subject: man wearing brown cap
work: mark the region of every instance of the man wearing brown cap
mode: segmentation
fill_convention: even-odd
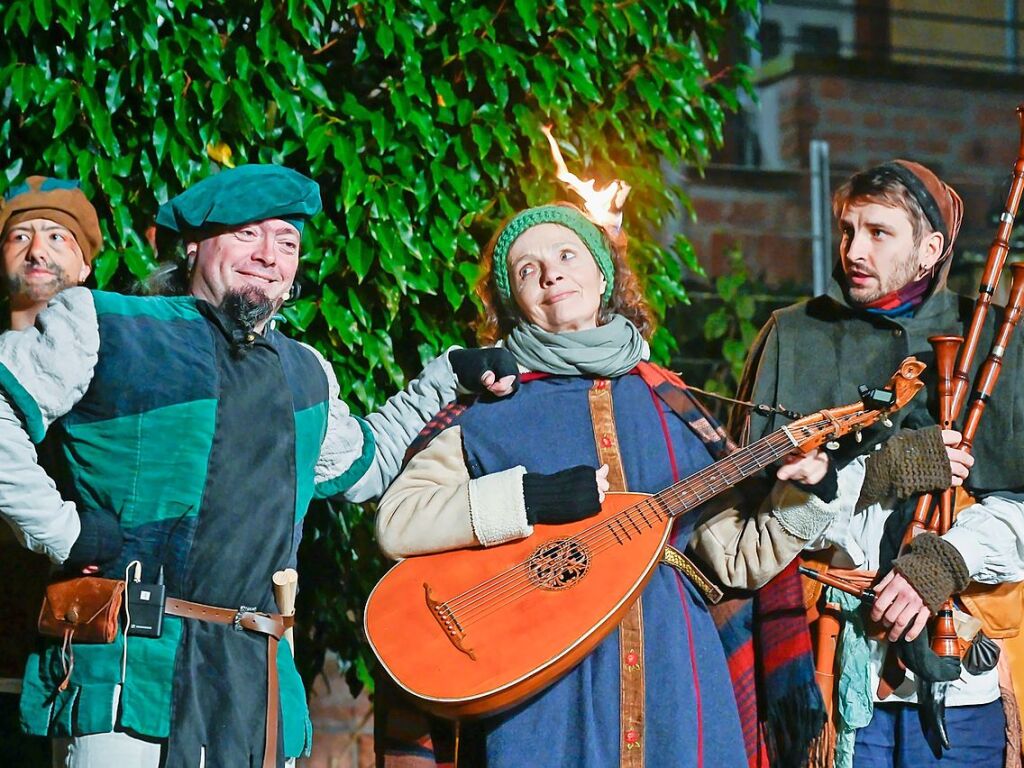
[[[48,301],[66,288],[82,284],[91,272],[91,262],[102,242],[96,212],[75,182],[34,175],[0,198],[0,271],[8,304],[8,316],[0,316],[0,330],[22,330],[31,326]],[[0,602],[0,752],[26,764],[42,761],[49,747],[43,740],[19,734],[17,697],[26,660],[36,641],[35,620],[49,571],[48,559],[22,548],[11,529],[0,525],[0,581],[8,587],[8,598]],[[39,448],[45,454],[47,443]]]
[[[82,284],[91,272],[91,262],[101,244],[101,235],[95,210],[75,182],[39,176],[33,176],[11,190],[0,204],[0,247],[4,280],[10,305],[10,329],[20,330],[32,325],[36,316],[57,293],[66,288]]]
[[[841,606],[844,623],[835,666],[837,699],[835,766],[863,768],[939,765],[970,765],[976,768],[1003,766],[1005,721],[995,661],[977,651],[951,667],[928,653],[926,621],[948,597],[960,593],[971,581],[990,584],[1024,580],[1024,512],[1014,493],[1024,484],[1023,402],[1014,396],[1021,364],[1020,337],[1007,352],[1001,388],[997,388],[974,446],[974,458],[958,448],[960,433],[936,427],[934,365],[926,394],[892,417],[894,423],[865,430],[860,441],[844,440],[833,453],[844,510],[809,549],[819,550],[831,567],[865,571],[878,596],[870,609],[851,596],[832,590],[824,597]],[[833,205],[841,235],[840,258],[827,294],[775,312],[751,352],[739,396],[807,413],[837,402],[857,400],[857,386],[883,379],[908,354],[933,363],[927,337],[938,334],[964,334],[974,301],[955,294],[946,287],[953,245],[961,223],[962,203],[956,192],[921,164],[897,159],[854,175],[835,195]],[[922,533],[898,558],[899,544],[919,493],[965,484],[978,501],[964,508],[947,534]],[[733,425],[744,425],[751,440],[783,424],[780,415],[738,413]],[[898,655],[909,669],[904,675],[881,672],[886,655]],[[992,312],[985,334],[989,339],[1000,312]],[[872,621],[883,629],[872,637]]]

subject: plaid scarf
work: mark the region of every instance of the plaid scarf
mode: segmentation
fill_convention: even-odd
[[[797,565],[795,561],[753,595],[729,599],[710,608],[725,649],[743,729],[749,768],[764,768],[769,765],[789,768],[806,765],[810,745],[825,723],[824,704],[815,680],[810,638]]]
[[[910,283],[876,300],[860,306],[866,312],[887,317],[902,317],[914,313],[919,306],[923,303],[925,296],[933,281],[932,275],[926,275],[925,277]]]

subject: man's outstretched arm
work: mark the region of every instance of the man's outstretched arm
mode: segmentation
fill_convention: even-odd
[[[460,350],[453,348],[430,362],[417,377],[376,411],[364,418],[354,417],[339,396],[339,388],[333,369],[317,354],[328,378],[329,400],[328,428],[316,469],[316,495],[322,497],[340,495],[351,501],[360,502],[379,497],[400,472],[408,446],[430,420],[456,398],[457,392],[487,390],[498,396],[508,395],[513,389],[508,371],[516,371],[512,355],[503,349]],[[465,365],[467,356],[487,362],[484,366],[498,375],[485,378],[477,375],[479,366]],[[474,374],[458,376],[453,368],[453,354],[457,359],[456,369],[473,370]]]
[[[33,442],[40,442],[51,423],[71,409],[88,388],[96,361],[99,343],[95,310],[90,292],[84,289],[70,289],[57,296],[39,316],[35,327],[0,335],[0,468],[0,515],[13,529],[18,538],[28,549],[45,554],[57,564],[66,559],[81,530],[79,518],[74,504],[61,498],[52,480],[39,465]]]

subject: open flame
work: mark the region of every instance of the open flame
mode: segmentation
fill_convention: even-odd
[[[548,140],[557,171],[557,178],[566,184],[583,199],[585,210],[597,224],[617,232],[621,229],[623,206],[631,188],[626,182],[616,179],[602,189],[595,189],[595,179],[583,180],[568,170],[558,145],[551,132],[551,126],[542,126],[542,130]]]

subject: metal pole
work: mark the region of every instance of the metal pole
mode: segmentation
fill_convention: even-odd
[[[812,275],[813,293],[817,296],[825,293],[831,268],[831,197],[829,171],[829,146],[827,141],[819,140],[811,140],[809,149],[811,193],[812,243]]]
[[[1005,40],[1006,56],[1010,72],[1017,72],[1019,67],[1019,52],[1017,23],[1019,19],[1018,0],[1005,0],[1004,6],[1005,30]]]

